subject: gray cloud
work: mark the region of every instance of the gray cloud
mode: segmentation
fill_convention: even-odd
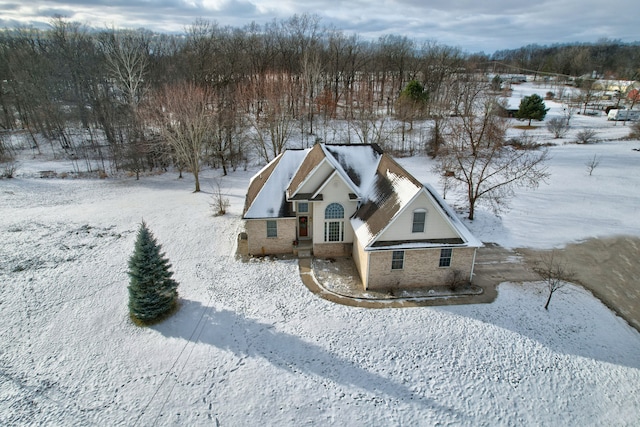
[[[43,26],[55,13],[94,26],[143,27],[156,31],[179,32],[199,18],[217,21],[220,25],[243,26],[253,21],[262,24],[298,13],[317,14],[324,25],[332,25],[348,33],[356,33],[365,38],[376,38],[385,34],[400,34],[416,40],[433,40],[471,52],[482,51],[489,53],[499,49],[514,48],[534,43],[543,44],[574,42],[592,42],[602,38],[619,39],[626,42],[638,40],[637,14],[629,11],[629,0],[539,0],[533,3],[508,0],[384,0],[353,0],[349,2],[325,0],[71,0],[33,0],[23,3],[6,0],[0,0],[0,23],[6,27],[21,24]]]

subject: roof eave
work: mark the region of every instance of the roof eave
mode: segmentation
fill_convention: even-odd
[[[327,161],[325,153],[325,158],[321,161],[311,170],[300,184],[291,195],[288,187],[286,191],[287,195],[287,199],[293,199],[309,180],[311,176],[313,176],[319,169],[323,163]],[[294,174],[295,177],[304,162],[303,160]]]

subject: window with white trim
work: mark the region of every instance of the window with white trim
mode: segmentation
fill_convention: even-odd
[[[301,213],[308,213],[308,202],[298,202],[298,212]]]
[[[441,250],[439,262],[439,267],[450,267],[451,263],[452,255],[452,249],[450,248],[443,248]]]
[[[277,221],[273,220],[267,220],[266,223],[267,237],[269,238],[273,238],[277,237]]]
[[[421,233],[425,231],[426,215],[426,210],[421,209],[413,212],[412,233]]]
[[[324,235],[324,242],[338,242],[344,240],[344,210],[343,206],[337,203],[331,203],[326,207],[325,212]]]
[[[392,258],[391,269],[394,270],[399,270],[403,269],[404,263],[404,251],[400,250],[401,251],[393,251],[392,254]]]

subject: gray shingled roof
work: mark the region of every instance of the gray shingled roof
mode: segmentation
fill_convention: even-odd
[[[245,200],[245,204],[243,214],[243,218],[248,219],[271,218],[283,217],[289,215],[285,191],[296,171],[310,150],[288,150],[281,154],[268,164],[251,179]]]
[[[389,224],[400,210],[414,198],[416,194],[422,190],[423,185],[404,169],[387,154],[383,154],[375,172],[375,179],[365,195],[363,195],[363,202],[354,215],[352,222],[357,235],[365,246],[371,243],[376,236]]]
[[[481,246],[481,242],[474,238],[451,209],[431,187],[423,185],[388,155],[383,153],[377,146],[360,144],[348,145],[334,145],[316,144],[313,148],[305,150],[289,150],[277,157],[253,177],[248,189],[243,217],[247,219],[283,217],[289,215],[287,200],[308,200],[313,197],[313,193],[298,193],[305,181],[322,162],[327,161],[355,192],[348,195],[353,200],[361,199],[360,206],[351,219],[351,223],[360,242],[366,247],[375,248],[384,246],[400,244],[400,242],[376,242],[377,238],[396,217],[419,193],[423,192],[435,202],[461,238],[445,241],[410,242],[418,245],[445,244],[463,244],[471,246]],[[323,200],[320,193],[315,200]]]

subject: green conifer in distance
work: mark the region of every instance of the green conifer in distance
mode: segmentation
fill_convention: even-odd
[[[133,254],[128,262],[129,269],[128,274],[130,278],[129,291],[129,309],[132,319],[141,323],[150,323],[173,310],[177,302],[177,289],[178,283],[172,279],[173,274],[170,270],[171,265],[151,232],[143,220],[138,232]]]
[[[405,97],[412,101],[416,103],[425,103],[428,101],[429,95],[425,90],[424,86],[420,82],[416,80],[410,80],[400,94],[401,97]]]
[[[521,100],[518,111],[515,113],[515,117],[519,119],[528,119],[528,126],[531,126],[531,122],[533,119],[541,121],[545,118],[546,114],[549,110],[546,106],[543,99],[538,94],[533,94],[530,96],[526,96]]]

